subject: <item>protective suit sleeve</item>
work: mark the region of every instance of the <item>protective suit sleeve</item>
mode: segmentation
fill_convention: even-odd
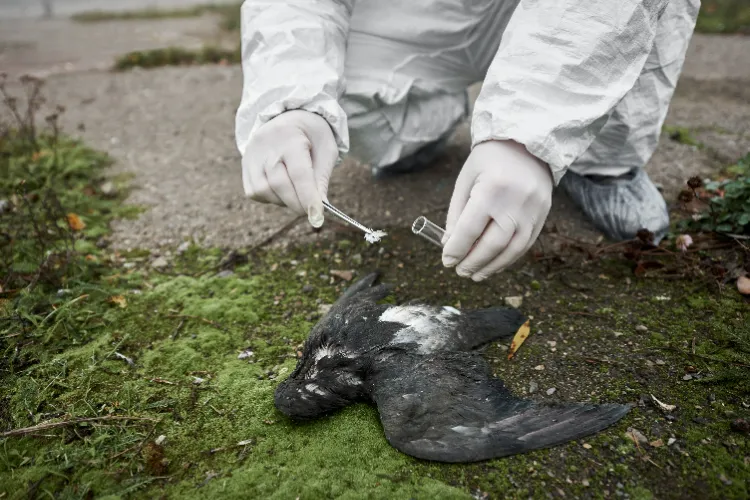
[[[338,101],[344,90],[344,69],[346,42],[354,0],[245,0],[241,8],[241,40],[243,83],[242,98],[235,117],[235,138],[240,154],[244,155],[251,135],[262,125],[285,111],[300,109],[318,114],[326,120],[333,131],[340,154],[345,154],[349,147],[347,116]]]
[[[496,54],[490,66],[474,108],[472,119],[472,146],[488,140],[513,140],[524,145],[534,155],[549,165],[556,186],[567,169],[589,146],[615,106],[633,86],[643,69],[654,42],[658,21],[669,0],[521,0],[510,20]]]

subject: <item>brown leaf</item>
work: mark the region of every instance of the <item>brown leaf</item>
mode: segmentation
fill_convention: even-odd
[[[123,308],[127,307],[127,301],[125,297],[121,295],[116,295],[118,296],[113,296],[108,299],[109,302]]]
[[[333,276],[337,277],[346,281],[351,281],[353,278],[353,273],[352,271],[344,270],[331,270],[330,273]]]
[[[660,447],[664,445],[663,440],[659,439],[656,440],[651,442],[650,441],[650,446],[655,447]]]
[[[744,295],[750,295],[750,277],[746,276],[740,276],[737,281],[737,287],[739,292]]]
[[[508,360],[513,358],[515,353],[530,334],[530,320],[527,320],[518,330],[514,336],[510,348],[509,347]]]
[[[84,222],[80,218],[77,214],[73,213],[67,213],[67,221],[69,226],[71,230],[75,231],[79,231],[83,230],[86,226]]]

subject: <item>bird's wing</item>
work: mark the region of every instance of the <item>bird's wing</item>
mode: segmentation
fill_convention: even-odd
[[[406,349],[383,354],[368,381],[370,395],[377,405],[386,437],[391,445],[404,453],[418,458],[443,462],[471,462],[517,454],[550,447],[596,433],[618,421],[631,407],[626,405],[577,403],[545,404],[517,398],[506,389],[500,380],[493,377],[487,365],[478,353],[440,352],[422,357]]]

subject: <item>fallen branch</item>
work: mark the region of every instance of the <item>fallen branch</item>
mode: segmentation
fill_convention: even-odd
[[[35,425],[30,427],[16,429],[4,432],[0,434],[0,438],[8,437],[23,436],[41,431],[75,425],[82,423],[95,422],[120,421],[127,421],[129,420],[157,422],[158,420],[150,418],[144,417],[114,416],[105,416],[101,417],[81,418],[59,422],[55,422]]]

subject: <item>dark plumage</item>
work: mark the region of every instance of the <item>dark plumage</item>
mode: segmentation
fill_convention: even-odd
[[[295,370],[278,387],[275,394],[275,407],[290,417],[298,419],[314,418],[360,400],[370,400],[376,403],[387,441],[401,452],[420,458],[445,462],[470,462],[505,456],[553,446],[595,433],[618,421],[631,408],[627,405],[578,403],[548,404],[516,398],[492,373],[479,351],[487,343],[512,336],[526,319],[515,309],[495,308],[462,312],[450,307],[437,307],[416,303],[398,306],[376,303],[391,293],[389,285],[374,285],[377,274],[370,274],[352,285],[313,328]]]

